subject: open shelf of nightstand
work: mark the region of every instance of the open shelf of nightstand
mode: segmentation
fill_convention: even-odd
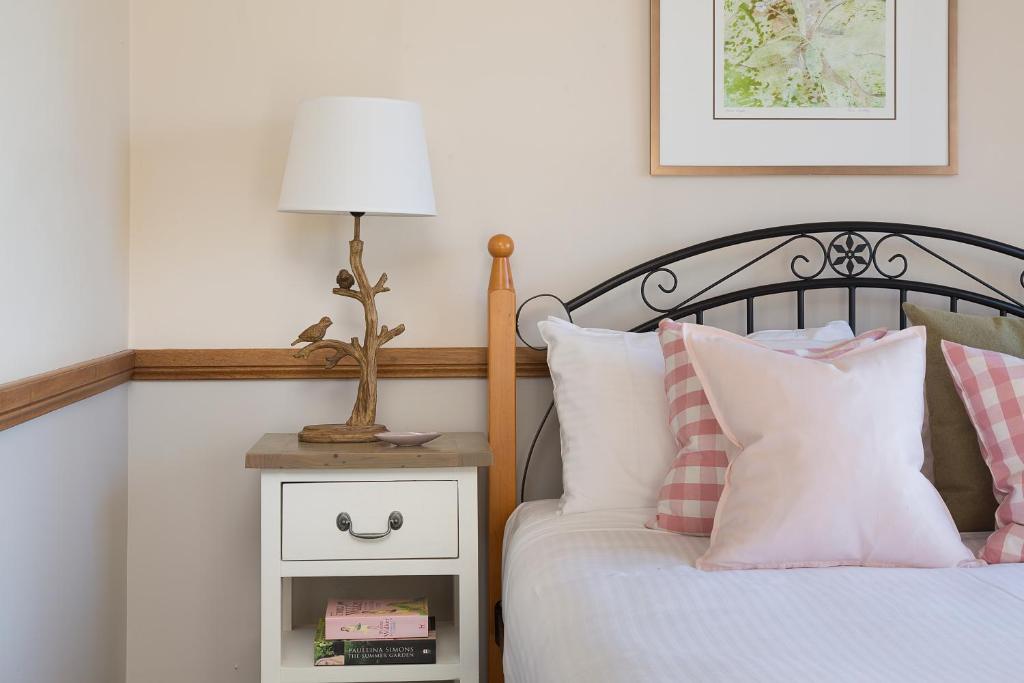
[[[406,681],[431,681],[456,679],[460,676],[458,634],[456,626],[450,622],[442,622],[437,625],[438,655],[436,664],[368,665],[350,666],[314,666],[312,661],[314,629],[310,627],[284,632],[282,640],[281,683],[342,683],[360,681],[372,682],[401,680]]]

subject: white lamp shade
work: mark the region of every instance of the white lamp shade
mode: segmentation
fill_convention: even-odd
[[[400,215],[427,216],[436,214],[427,147],[420,107],[417,103],[388,99],[349,97],[325,97],[304,102],[299,109],[295,123],[278,207],[280,211],[312,213],[338,213],[361,212],[373,215]]]

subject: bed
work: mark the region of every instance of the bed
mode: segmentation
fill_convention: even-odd
[[[517,681],[949,680],[1006,678],[1024,636],[1024,564],[1005,564],[973,569],[890,569],[842,568],[701,572],[693,564],[707,548],[709,539],[646,529],[651,509],[622,509],[559,516],[555,500],[525,501],[516,461],[516,359],[528,360],[530,351],[516,347],[517,305],[510,264],[512,240],[496,235],[489,246],[493,261],[489,293],[489,433],[496,460],[489,474],[489,594],[494,607],[489,660],[491,679]],[[858,290],[891,290],[904,303],[912,292],[945,298],[952,312],[964,301],[1009,316],[1024,317],[1024,307],[1003,282],[989,282],[961,263],[978,252],[986,269],[999,257],[1013,264],[1013,286],[1024,286],[1020,272],[1024,250],[966,233],[907,224],[844,222],[784,226],[740,233],[671,252],[608,279],[570,300],[553,297],[566,316],[612,292],[638,291],[645,312],[633,331],[652,331],[663,317],[703,322],[706,312],[735,303],[743,307],[747,333],[757,329],[757,304],[767,296],[792,295],[798,328],[809,318],[807,292],[833,289],[845,294],[848,322],[857,329]],[[727,253],[732,246],[745,248],[741,259],[727,263],[706,287],[680,276],[690,258]],[[743,277],[772,257],[785,259],[790,276],[762,284]],[[935,266],[927,279],[910,279],[912,251]],[[984,542],[985,534],[964,534],[969,548]],[[537,438],[523,454],[528,467]],[[537,432],[543,430],[552,412],[549,408]],[[907,325],[900,308],[898,326]]]
[[[554,500],[530,501],[517,508],[509,522],[504,552],[505,678],[510,681],[824,681],[913,681],[998,680],[1015,667],[1024,631],[1024,565],[1001,565],[972,570],[865,569],[854,568],[702,572],[692,566],[706,548],[709,540],[643,528],[652,510],[614,510],[558,516]]]

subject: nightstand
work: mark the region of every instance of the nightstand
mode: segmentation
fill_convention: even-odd
[[[383,443],[323,444],[299,442],[296,434],[267,434],[246,454],[246,468],[261,469],[261,674],[263,683],[317,683],[359,681],[457,681],[468,683],[481,680],[480,509],[479,483],[492,456],[483,433],[447,433],[422,447],[395,447]],[[313,666],[313,628],[330,598],[420,597],[426,595],[437,622],[437,664],[424,665]]]

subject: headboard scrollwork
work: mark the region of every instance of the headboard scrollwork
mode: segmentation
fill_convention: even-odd
[[[546,298],[557,300],[571,321],[573,312],[598,298],[638,280],[640,301],[656,315],[633,326],[630,331],[651,331],[662,318],[681,319],[692,315],[701,323],[705,312],[732,303],[747,302],[748,331],[754,331],[753,303],[758,297],[789,292],[796,293],[797,324],[803,328],[805,319],[804,293],[811,290],[844,289],[850,294],[849,316],[851,327],[856,325],[856,290],[861,289],[884,289],[900,291],[902,304],[908,292],[919,292],[948,297],[952,311],[961,300],[992,308],[1001,315],[1024,316],[1023,296],[1013,295],[955,261],[943,248],[956,242],[1015,259],[1015,280],[1024,288],[1024,249],[975,235],[938,228],[906,224],[871,222],[826,222],[775,227],[735,234],[674,251],[629,269],[566,301],[553,294],[538,294],[522,302],[516,315],[517,335],[527,346],[520,324],[524,310],[535,300]],[[764,250],[689,294],[671,299],[680,290],[681,278],[674,268],[697,256],[737,246],[767,242]],[[719,293],[731,280],[793,244],[804,248],[788,261],[791,279]],[[905,279],[911,265],[910,252],[894,247],[897,241],[976,284],[977,290],[946,284]],[[656,303],[669,297],[669,305]],[[900,326],[907,323],[901,312]],[[890,247],[897,249],[888,255]]]

